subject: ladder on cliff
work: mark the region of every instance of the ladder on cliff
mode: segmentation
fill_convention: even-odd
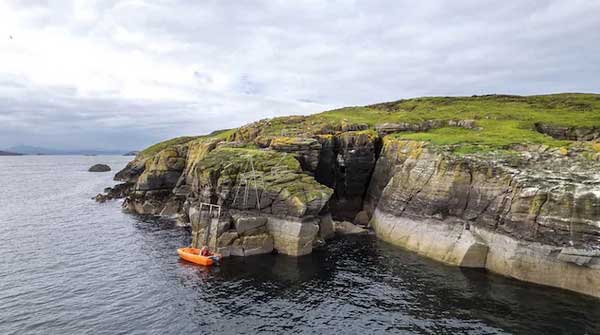
[[[248,201],[252,192],[251,188],[254,187],[254,194],[256,198],[256,209],[260,212],[262,208],[260,201],[261,197],[258,190],[259,186],[264,191],[266,188],[263,174],[256,171],[252,156],[250,155],[245,155],[243,156],[246,160],[242,167],[240,175],[241,177],[241,181],[236,183],[235,190],[235,194],[231,204],[234,205],[240,196],[240,191],[243,197],[242,204],[242,209],[248,209]],[[270,176],[293,171],[290,168],[282,163],[286,157],[284,155],[270,170]],[[243,190],[242,189],[242,184],[244,185]]]
[[[220,205],[213,204],[201,202],[199,210],[200,214],[200,221],[196,227],[192,227],[193,232],[192,241],[192,247],[198,248],[201,240],[205,241],[203,245],[209,247],[212,228],[213,219],[217,219],[217,231],[218,229],[218,222],[220,218],[222,213],[222,209]],[[201,222],[206,221],[206,227],[204,231],[204,235],[203,239],[199,237]],[[213,249],[216,249],[216,230],[214,238]]]
[[[241,182],[236,183],[236,192],[233,199],[231,204],[234,205],[236,202],[240,193],[242,186],[239,184],[244,184],[243,199],[243,209],[247,209],[249,197],[251,192],[250,187],[250,183],[254,187],[254,191],[256,198],[256,203],[258,211],[261,211],[260,198],[257,184],[258,186],[259,184],[264,192],[265,186],[264,179],[262,175],[257,173],[254,166],[253,160],[251,155],[245,155],[246,161],[242,168],[243,171],[245,167],[245,171],[244,171],[238,175],[242,178]],[[247,176],[250,175],[250,178]]]

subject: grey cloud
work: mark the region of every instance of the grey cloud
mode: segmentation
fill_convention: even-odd
[[[60,1],[14,4],[15,11],[25,14],[26,24],[37,29],[54,28],[125,54],[138,53],[157,64],[177,64],[191,78],[189,82],[175,83],[157,78],[148,84],[163,90],[173,89],[185,94],[186,98],[141,99],[128,97],[124,92],[127,83],[115,81],[115,86],[98,88],[91,97],[79,94],[77,83],[68,88],[44,86],[4,71],[0,64],[0,133],[0,146],[26,142],[34,132],[40,138],[50,133],[57,145],[68,145],[76,133],[82,146],[95,145],[100,137],[110,133],[110,139],[101,140],[104,147],[119,146],[119,139],[128,139],[134,147],[142,147],[160,139],[231,127],[264,117],[313,112],[346,105],[358,105],[423,95],[465,95],[489,93],[535,94],[562,91],[598,92],[600,68],[600,3],[596,1],[477,1],[461,0],[448,2],[432,1],[342,1],[332,2],[312,1],[294,2],[248,1],[239,2],[139,1],[120,2],[98,1],[90,9],[94,19],[76,21],[77,9],[71,2]]]

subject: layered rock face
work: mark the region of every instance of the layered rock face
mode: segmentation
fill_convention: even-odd
[[[570,157],[564,156],[562,152],[541,146],[528,147],[526,151],[502,155],[484,154],[457,156],[423,142],[386,138],[381,158],[378,162],[368,194],[367,207],[373,214],[371,223],[379,237],[387,241],[449,264],[483,268],[515,278],[600,296],[600,214],[600,176],[589,171],[598,171],[598,163],[575,153]]]
[[[535,126],[536,130],[557,139],[561,139],[577,141],[588,141],[595,140],[600,138],[600,127],[569,127],[550,124],[542,123],[536,123]]]
[[[150,158],[137,158],[116,175],[115,179],[121,181],[133,184],[132,191],[128,196],[124,204],[127,209],[141,214],[166,215],[172,215],[178,211],[177,201],[172,192],[178,181],[185,167],[186,162],[187,150],[187,146],[176,146],[162,151]]]
[[[313,245],[319,238],[321,220],[319,216],[334,191],[315,181],[314,177],[301,170],[300,161],[290,154],[269,149],[249,148],[239,143],[212,139],[200,139],[163,150],[150,158],[137,157],[144,163],[133,161],[115,177],[125,182],[121,188],[131,185],[123,207],[136,213],[169,216],[174,216],[184,223],[191,223],[197,236],[197,247],[211,242],[224,255],[246,256],[270,252],[274,249],[282,253],[297,256],[310,253]],[[222,206],[221,217],[206,219],[208,207],[201,207],[208,204]],[[247,228],[259,222],[261,229]]]
[[[335,233],[362,233],[361,225],[370,224],[381,239],[441,261],[459,266],[482,268],[519,279],[562,288],[600,297],[600,131],[600,99],[597,95],[561,94],[533,97],[501,96],[418,98],[362,107],[350,107],[309,116],[292,116],[259,121],[239,128],[197,137],[182,137],[159,143],[141,152],[114,178],[122,183],[95,198],[99,201],[125,197],[124,208],[137,213],[170,216],[192,226],[194,246],[207,245],[225,255],[248,256],[275,251],[296,256],[307,254]],[[333,220],[346,221],[336,226]]]
[[[362,208],[362,204],[365,192],[369,184],[372,172],[375,167],[376,158],[379,147],[379,137],[370,132],[360,131],[353,131],[336,135],[323,136],[319,138],[322,146],[319,163],[315,173],[317,181],[334,189],[334,201],[330,202],[331,210],[337,220],[352,220]]]

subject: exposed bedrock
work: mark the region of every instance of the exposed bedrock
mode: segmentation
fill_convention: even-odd
[[[304,147],[289,145],[285,147],[290,153],[268,149],[248,148],[235,142],[197,140],[163,150],[151,157],[144,159],[144,169],[139,168],[140,163],[131,163],[118,175],[132,185],[123,207],[136,213],[177,217],[180,221],[190,223],[194,231],[194,243],[201,245],[208,242],[198,236],[199,232],[206,237],[207,220],[200,220],[201,215],[207,215],[201,204],[215,204],[221,206],[222,216],[217,228],[209,234],[214,242],[213,247],[225,255],[247,256],[275,251],[285,254],[298,256],[310,253],[314,245],[331,236],[333,229],[331,217],[327,214],[320,215],[333,193],[331,189],[317,182],[313,176],[303,170],[296,151],[291,149]],[[321,144],[313,141],[319,149]],[[296,139],[291,139],[290,143],[296,143]]]
[[[511,154],[482,153],[458,156],[445,148],[418,141],[402,140],[387,135],[382,141],[376,132],[358,130],[306,137],[255,137],[258,147],[242,143],[211,139],[200,139],[167,148],[149,157],[140,155],[115,177],[123,183],[110,191],[113,196],[98,201],[126,196],[124,207],[137,213],[177,217],[193,226],[196,244],[203,245],[206,235],[220,253],[232,256],[247,256],[275,251],[294,256],[307,254],[336,232],[335,219],[358,222],[368,221],[381,239],[447,263],[467,267],[479,267],[516,278],[599,296],[600,260],[600,191],[599,162],[588,155],[586,144],[571,146],[568,153],[542,146],[516,146]],[[198,221],[201,203],[219,204],[224,208],[223,216],[210,233]]]
[[[276,137],[269,140],[270,148],[276,151],[289,153],[294,155],[298,160],[303,170],[313,172],[316,170],[319,163],[319,157],[321,150],[321,144],[315,138],[291,137]]]
[[[364,195],[369,183],[371,174],[375,166],[380,140],[375,132],[358,130],[352,131],[338,132],[334,134],[324,134],[311,137],[286,137],[280,136],[270,137],[258,136],[253,141],[258,145],[275,151],[288,153],[294,156],[300,163],[302,170],[312,173],[318,182],[333,189],[334,193],[329,204],[329,210],[337,220],[352,220],[362,208]],[[347,129],[362,128],[357,125],[352,127],[348,124]]]
[[[425,142],[386,139],[381,156],[374,173],[365,205],[373,215],[371,222],[378,236],[384,240],[449,264],[486,268],[494,272],[528,281],[572,290],[600,297],[600,248],[598,242],[600,235],[600,195],[597,191],[600,181],[599,176],[589,171],[597,171],[597,163],[582,159],[571,159],[552,153],[541,153],[503,157],[482,154],[459,157],[431,147]]]
[[[310,254],[314,246],[331,237],[329,222],[326,217],[282,217],[255,211],[231,211],[218,220],[213,218],[210,227],[208,219],[209,214],[205,211],[200,212],[198,206],[190,206],[188,212],[192,225],[193,246],[198,247],[206,245],[220,253],[225,257],[232,256],[248,256],[276,252],[292,256],[300,256]]]
[[[150,158],[137,158],[131,162],[121,171],[115,177],[116,180],[124,181],[133,184],[130,192],[123,205],[127,209],[140,214],[146,214],[170,216],[174,215],[179,211],[184,198],[173,194],[173,190],[181,176],[186,164],[187,150],[187,146],[176,146],[162,151]]]
[[[535,123],[535,129],[539,132],[550,136],[556,139],[566,140],[581,141],[589,141],[593,140],[600,139],[600,127],[570,127],[562,126],[551,124],[539,123]]]
[[[303,170],[312,174],[318,182],[333,189],[334,193],[329,203],[328,209],[335,219],[352,221],[357,213],[361,211],[363,201],[377,157],[380,146],[380,138],[376,131],[369,129],[368,125],[359,123],[351,123],[343,121],[338,123],[316,122],[309,122],[306,117],[299,116],[259,121],[240,128],[233,134],[232,139],[246,143],[250,142],[262,148],[288,153],[297,158]],[[275,134],[269,131],[270,127],[283,128]]]
[[[599,96],[564,94],[532,97],[501,96],[420,98],[362,107],[349,107],[309,116],[282,117],[258,121],[236,129],[218,131],[205,136],[176,138],[156,144],[139,153],[114,179],[124,183],[97,196],[98,202],[125,196],[124,208],[138,213],[176,217],[179,221],[192,226],[195,244],[210,243],[225,255],[246,256],[274,251],[295,256],[307,254],[336,233],[356,232],[369,223],[381,239],[444,262],[460,266],[482,268],[519,279],[568,289],[600,297],[600,132],[597,109]],[[220,205],[224,211],[220,219],[202,220],[202,203]],[[216,228],[210,232],[206,229],[211,221]]]
[[[104,189],[104,193],[98,194],[94,199],[98,202],[104,202],[110,200],[117,199],[121,199],[126,197],[130,194],[133,184],[129,183],[123,183],[115,185],[114,187],[108,187]]]
[[[335,136],[321,136],[319,139],[322,145],[319,162],[315,174],[317,181],[334,189],[333,197],[329,204],[331,212],[335,219],[352,221],[357,214],[362,210],[364,197],[376,162],[380,142],[379,137],[369,132],[358,131],[354,132],[348,132]]]
[[[384,136],[395,133],[402,132],[421,132],[449,126],[452,127],[459,127],[467,129],[473,129],[477,128],[475,120],[429,120],[419,123],[384,123],[376,125],[376,130],[380,136]]]
[[[303,172],[299,161],[292,155],[271,150],[242,149],[219,147],[207,154],[195,167],[196,171],[192,175],[187,201],[190,209],[198,208],[198,202],[219,204],[228,210],[231,217],[230,229],[223,229],[223,237],[217,236],[218,250],[225,255],[244,256],[270,252],[274,250],[287,255],[300,256],[312,252],[312,246],[319,237],[321,219],[319,215],[331,197],[333,191],[315,181],[314,177]],[[326,234],[327,226],[321,234]]]

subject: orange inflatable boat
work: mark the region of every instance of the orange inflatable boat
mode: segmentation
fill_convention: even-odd
[[[204,256],[200,255],[200,249],[187,247],[188,248],[179,248],[177,251],[180,257],[185,260],[193,263],[205,266],[212,266],[221,259],[221,254],[212,253],[208,256]]]

